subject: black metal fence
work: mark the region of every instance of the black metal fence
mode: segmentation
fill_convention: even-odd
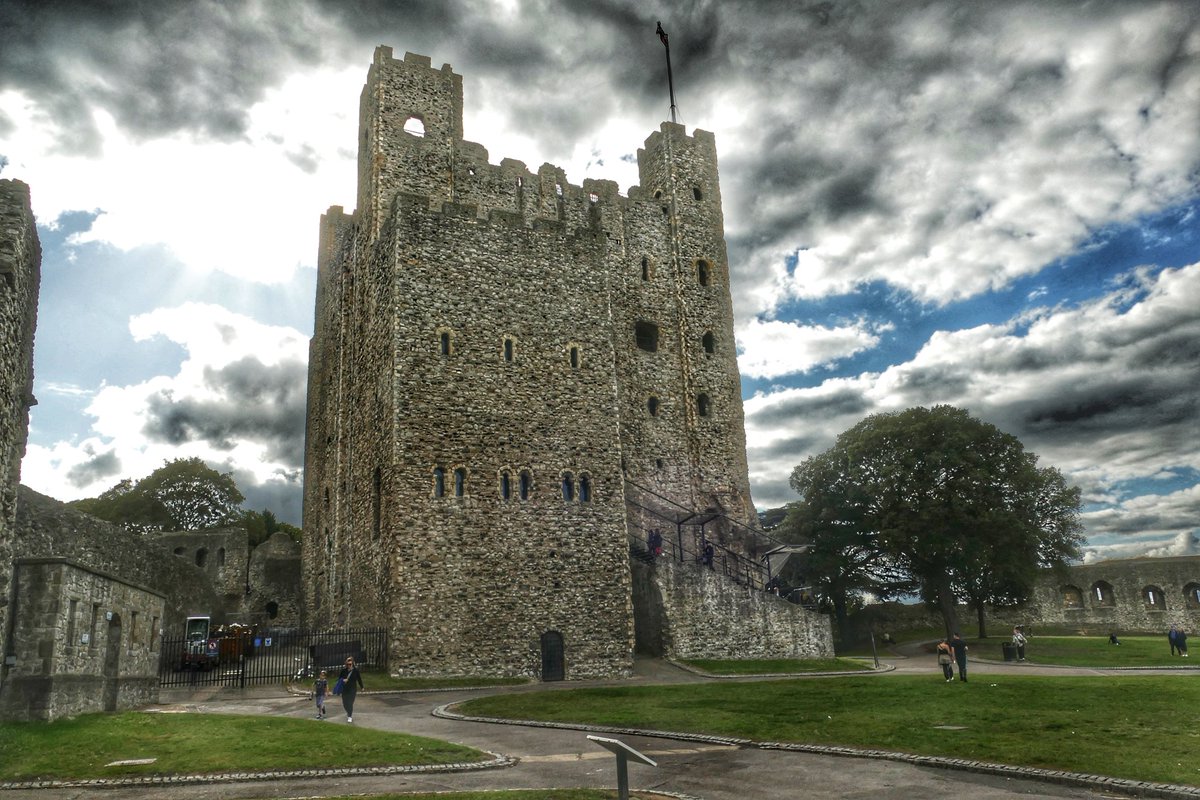
[[[160,685],[166,687],[195,686],[222,686],[245,687],[249,685],[294,681],[311,682],[322,668],[336,673],[347,656],[353,656],[361,666],[382,668],[387,666],[388,638],[386,629],[359,629],[340,631],[312,631],[289,628],[263,630],[232,636],[213,637],[202,643],[198,651],[196,644],[181,636],[161,639],[159,674]]]

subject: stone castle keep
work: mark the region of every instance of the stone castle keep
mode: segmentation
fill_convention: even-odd
[[[379,47],[361,97],[357,211],[334,207],[322,218],[315,325],[310,353],[304,511],[304,573],[310,623],[386,626],[392,630],[392,672],[547,676],[558,657],[568,679],[629,674],[635,641],[653,641],[667,655],[831,655],[828,620],[683,561],[631,567],[629,546],[657,528],[695,551],[711,540],[733,559],[753,557],[755,516],[749,493],[743,418],[714,136],[665,122],[637,153],[640,183],[622,196],[612,181],[589,179],[571,186],[562,170],[546,163],[535,172],[511,158],[492,165],[483,146],[463,140],[463,80],[447,65],[435,70],[428,58]]]

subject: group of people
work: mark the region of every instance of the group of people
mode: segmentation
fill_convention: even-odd
[[[318,678],[314,684],[313,694],[317,710],[316,719],[327,719],[326,703],[327,695],[331,693],[340,696],[348,724],[353,722],[353,708],[357,692],[363,685],[361,674],[357,668],[353,657],[347,657],[345,664],[339,673],[337,681],[331,691],[329,686],[327,671],[321,670]]]
[[[956,663],[960,681],[967,682],[967,657],[968,645],[956,631],[949,640],[943,638],[937,646],[936,650],[939,664],[942,668],[943,674],[947,683],[954,680],[954,667]]]

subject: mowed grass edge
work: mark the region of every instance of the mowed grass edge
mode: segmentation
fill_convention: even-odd
[[[1049,677],[1010,675],[977,675],[968,683],[944,681],[937,676],[850,677],[673,686],[617,687],[486,697],[462,703],[457,710],[473,715],[699,733],[765,741],[828,744],[951,757],[1188,785],[1200,785],[1200,762],[1194,757],[1200,742],[1195,710],[1196,687],[1190,676]]]
[[[26,781],[34,779],[85,779],[139,775],[170,775],[350,767],[464,763],[487,760],[489,756],[472,748],[437,740],[312,719],[205,714],[163,714],[131,712],[113,715],[94,714],[52,723],[0,723],[0,781]],[[112,761],[153,758],[154,764],[116,767],[104,766]]]

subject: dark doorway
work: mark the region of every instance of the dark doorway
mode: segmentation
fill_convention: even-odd
[[[549,631],[541,635],[542,681],[561,681],[565,679],[564,646],[562,634],[556,631]]]
[[[120,653],[122,645],[121,637],[122,633],[120,616],[113,612],[108,621],[105,646],[105,652],[103,666],[103,711],[112,713],[116,711],[120,684],[119,679],[119,671]]]

